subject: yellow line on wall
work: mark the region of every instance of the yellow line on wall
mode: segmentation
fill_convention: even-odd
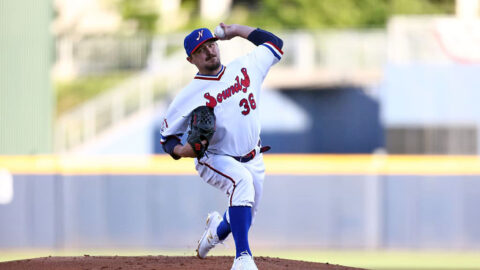
[[[176,174],[191,175],[195,174],[194,164],[193,159],[183,159],[176,161],[166,155],[150,156],[58,156],[0,156],[0,168],[7,168],[11,173],[18,174],[50,174],[54,173],[67,174],[165,174]]]
[[[476,156],[453,156],[399,155],[273,155],[265,157],[265,162],[268,172],[275,174],[292,174],[297,175],[322,174],[329,175],[333,174],[352,175],[374,175],[378,174],[389,175],[480,175],[480,158]]]
[[[371,174],[394,175],[480,175],[480,156],[448,156],[404,155],[315,155],[293,154],[266,154],[264,157],[267,174],[296,175],[367,175]],[[73,156],[51,155],[39,155],[37,156],[0,156],[0,169],[6,169],[15,174],[155,174],[178,175],[196,175],[193,159],[183,159],[176,161],[166,155],[144,156]]]

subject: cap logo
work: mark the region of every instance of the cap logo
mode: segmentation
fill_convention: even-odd
[[[196,39],[197,41],[200,40],[200,39],[203,35],[203,28],[202,30],[198,32],[198,37]]]

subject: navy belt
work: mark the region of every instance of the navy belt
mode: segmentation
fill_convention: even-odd
[[[248,162],[254,158],[255,158],[256,154],[256,150],[254,149],[247,154],[243,156],[231,156],[235,159],[240,162],[244,163]],[[269,151],[272,148],[269,146],[262,146],[264,147],[260,147],[260,151],[259,152],[261,153]]]

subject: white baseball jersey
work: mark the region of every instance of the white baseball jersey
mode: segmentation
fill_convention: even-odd
[[[260,118],[257,106],[260,101],[260,94],[261,86],[270,67],[279,61],[284,53],[269,41],[256,47],[253,51],[246,55],[238,58],[226,66],[223,66],[218,75],[196,75],[192,82],[188,85],[178,94],[170,105],[163,122],[161,130],[162,140],[169,136],[182,134],[187,131],[190,112],[199,106],[204,105],[214,108],[216,119],[216,130],[209,144],[207,153],[232,156],[242,156],[248,153],[257,146],[260,138]]]

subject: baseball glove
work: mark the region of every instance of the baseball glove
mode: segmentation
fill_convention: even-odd
[[[190,130],[188,134],[187,142],[191,145],[198,158],[204,157],[205,152],[208,148],[209,143],[214,134],[215,130],[216,119],[213,108],[205,106],[199,106],[191,112],[190,117]],[[201,144],[205,140],[207,144]]]

